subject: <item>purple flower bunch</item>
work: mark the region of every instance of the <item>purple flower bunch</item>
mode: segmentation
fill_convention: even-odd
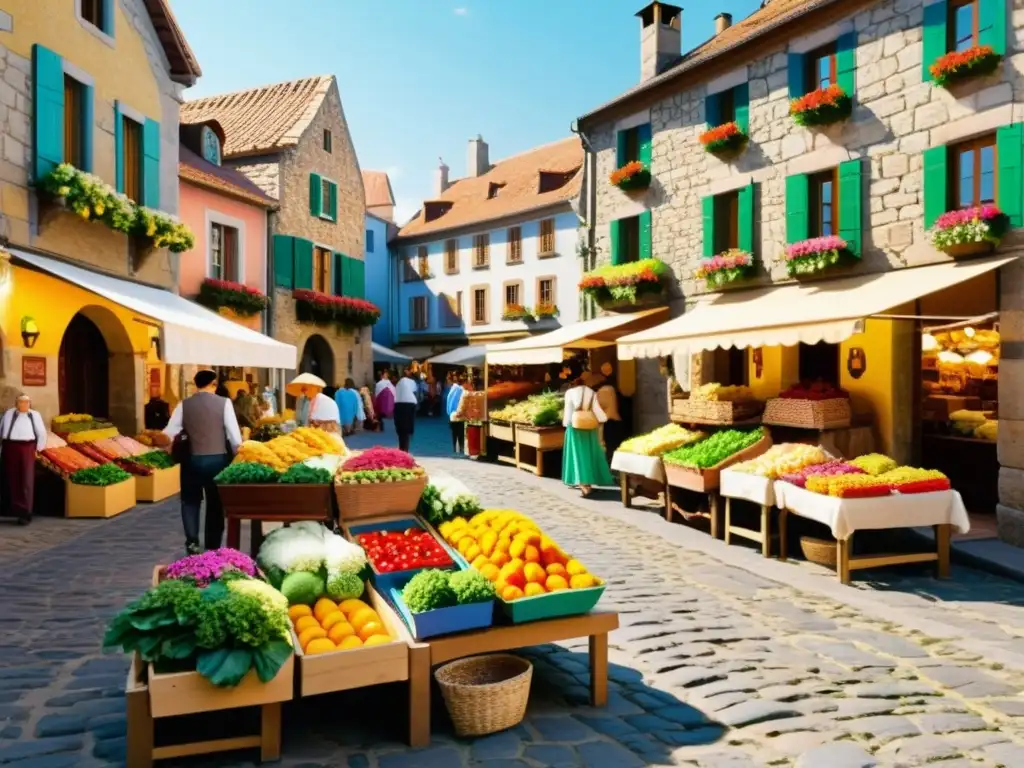
[[[247,555],[237,550],[229,548],[221,548],[186,557],[172,563],[167,567],[166,576],[169,579],[193,581],[199,587],[207,586],[226,572],[238,572],[251,577],[256,577],[258,573],[256,563]]]
[[[787,246],[785,259],[790,260],[804,258],[829,252],[845,250],[849,244],[839,236],[832,235],[804,240]]]
[[[937,218],[935,226],[938,229],[950,229],[957,226],[967,225],[975,221],[988,222],[999,218],[1003,215],[999,208],[991,203],[948,212],[943,214]]]

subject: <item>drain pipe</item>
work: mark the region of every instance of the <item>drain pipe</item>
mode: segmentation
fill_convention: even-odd
[[[587,136],[579,126],[579,120],[574,120],[570,125],[570,130],[580,138],[585,150],[584,192],[586,196],[585,211],[585,224],[587,231],[586,253],[583,257],[582,271],[585,272],[596,267],[596,170],[597,154]],[[586,299],[585,304],[585,310],[586,320],[596,316],[595,304],[592,299]]]

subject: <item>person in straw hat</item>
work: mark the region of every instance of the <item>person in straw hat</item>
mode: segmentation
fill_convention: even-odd
[[[334,400],[323,393],[327,383],[311,373],[303,373],[291,381],[287,388],[288,393],[296,397],[295,419],[298,426],[315,426],[333,433],[340,433],[340,413]]]
[[[46,447],[47,431],[40,414],[31,408],[31,398],[22,393],[17,399],[15,408],[7,410],[0,419],[0,487],[0,503],[4,515],[16,517],[18,525],[27,525],[31,520],[34,500],[35,454]]]

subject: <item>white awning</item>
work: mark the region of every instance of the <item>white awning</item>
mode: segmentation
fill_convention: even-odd
[[[374,363],[384,363],[397,364],[410,362],[412,358],[375,342],[372,343],[373,357]]]
[[[948,288],[1010,263],[1017,256],[1005,256],[965,262],[951,262],[834,279],[721,293],[699,302],[684,314],[653,328],[619,338],[619,359],[683,356],[720,348],[774,346],[792,346],[799,343],[842,342],[862,329],[863,320],[940,290]]]
[[[166,363],[268,368],[295,369],[298,361],[296,348],[244,327],[187,299],[167,291],[99,273],[59,260],[11,248],[11,253],[16,259],[75,285],[154,321],[160,326],[162,361]]]
[[[459,347],[428,359],[424,362],[432,364],[473,367],[481,367],[484,363],[488,347],[482,344]]]
[[[668,311],[664,306],[634,313],[609,315],[561,327],[551,332],[487,348],[487,364],[523,365],[559,363],[563,361],[566,349],[593,349],[612,345],[623,335],[655,324]]]

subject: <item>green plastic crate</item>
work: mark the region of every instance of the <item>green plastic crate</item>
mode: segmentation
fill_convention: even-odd
[[[604,592],[605,584],[591,588],[572,590],[563,590],[542,595],[521,598],[511,602],[498,600],[502,610],[512,623],[516,624],[548,619],[585,614],[594,609]]]

